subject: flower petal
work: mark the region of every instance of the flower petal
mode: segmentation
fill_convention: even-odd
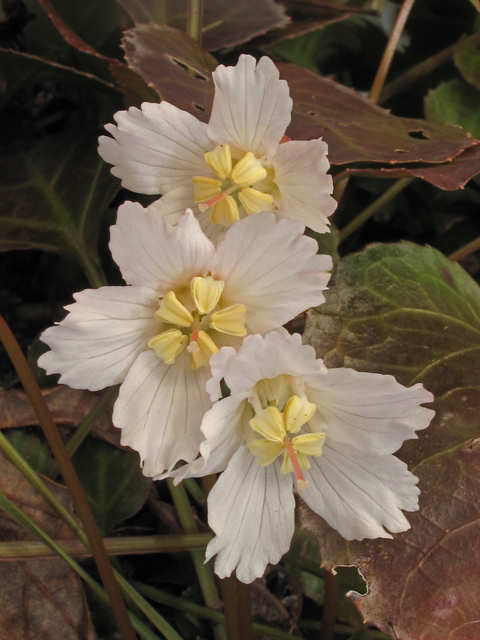
[[[435,412],[419,405],[433,401],[433,395],[418,384],[408,389],[397,382],[393,376],[357,371],[347,368],[329,369],[327,375],[306,377],[307,386],[305,390],[309,400],[317,405],[317,412],[309,423],[312,429],[318,431],[326,431],[328,438],[338,443],[346,443],[366,453],[377,455],[384,455],[398,451],[404,440],[417,438],[415,431],[427,428]]]
[[[110,173],[120,178],[124,187],[138,193],[155,194],[165,193],[177,187],[191,185],[191,180],[194,175],[215,175],[205,162],[204,153],[214,148],[207,136],[207,126],[188,113],[166,102],[158,103],[143,103],[140,110],[132,106],[128,111],[121,111],[113,115],[118,125],[108,124],[105,128],[114,137],[100,136],[98,153],[107,162],[114,165]]]
[[[114,408],[113,421],[115,426],[122,429],[121,443],[131,447],[139,452],[143,466],[143,473],[147,476],[155,476],[173,468],[178,461],[183,460],[190,463],[198,455],[200,443],[203,438],[200,428],[202,416],[212,406],[204,389],[206,380],[209,376],[208,367],[192,372],[190,355],[184,351],[177,358],[173,364],[167,366],[151,349],[139,356],[131,368],[122,386]]]
[[[328,217],[335,211],[337,204],[331,195],[333,191],[332,177],[327,174],[329,164],[326,158],[327,145],[319,139],[308,141],[293,141],[284,143],[280,145],[272,162],[275,170],[275,182],[278,187],[280,195],[276,203],[279,208],[277,212],[278,217],[298,220],[316,232],[323,233],[330,231]]]
[[[218,238],[224,234],[225,228],[221,225],[211,223],[210,218],[210,210],[203,212],[199,212],[198,207],[194,202],[193,185],[176,188],[157,200],[147,207],[147,214],[158,215],[163,216],[169,224],[176,225],[187,208],[191,208],[202,230],[208,239],[216,245]]]
[[[225,358],[223,375],[226,383],[233,395],[239,394],[249,398],[256,383],[265,378],[271,379],[280,375],[299,376],[309,373],[321,373],[326,371],[322,361],[316,358],[314,348],[301,344],[301,335],[273,331],[263,337],[257,334],[245,338],[236,357]],[[212,367],[217,364],[218,354],[212,357]]]
[[[222,298],[230,304],[241,303],[247,307],[246,325],[251,333],[264,333],[282,325],[304,310],[321,304],[325,299],[322,292],[326,287],[330,276],[328,272],[332,267],[331,256],[317,255],[318,245],[313,239],[303,236],[303,224],[289,220],[276,221],[273,212],[247,216],[229,229],[217,248],[212,275],[226,283]]]
[[[247,447],[242,447],[233,457],[225,472],[221,476],[210,493],[208,501],[209,524],[217,535],[208,545],[206,553],[206,561],[216,554],[215,571],[220,578],[228,577],[236,568],[236,578],[245,583],[250,583],[256,578],[262,576],[268,563],[276,564],[289,547],[294,530],[294,501],[291,476],[283,476],[280,471],[280,463],[277,462],[267,467],[261,467]]]
[[[321,516],[347,540],[370,538],[392,538],[383,527],[394,533],[399,533],[411,527],[401,510],[417,511],[419,490],[415,485],[419,480],[407,470],[407,465],[392,455],[380,456],[368,455],[350,446],[329,441],[327,436],[322,457],[310,457],[311,469],[304,474],[309,483],[309,487],[301,492],[301,497],[313,511]]]
[[[226,282],[222,297],[228,304],[241,303],[247,307],[247,328],[253,333],[264,333],[284,324],[309,307],[314,307],[325,301],[322,291],[326,289],[330,276],[328,272],[332,267],[331,256],[317,255],[318,246],[316,241],[303,235],[304,228],[302,224],[288,220],[276,221],[273,213],[261,213],[241,219],[225,234],[225,238],[218,244],[212,275]]]
[[[218,66],[213,74],[216,89],[211,116],[208,127],[208,134],[211,140],[218,144],[228,143],[232,146],[247,152],[251,150],[256,156],[266,155],[270,158],[275,152],[291,119],[292,102],[287,83],[279,78],[279,73],[273,62],[265,56],[257,64],[255,58],[249,55],[241,55],[236,66],[232,67]]]
[[[95,290],[87,290],[74,294],[75,303],[64,308],[70,312],[60,324],[49,328],[41,336],[41,340],[50,346],[51,350],[40,357],[38,364],[50,374],[61,373],[60,382],[74,388],[87,389],[94,391],[121,383],[139,354],[147,349],[147,342],[156,332],[160,322],[153,317],[158,304],[158,298],[155,292],[149,289],[138,287],[103,287]]]
[[[205,236],[201,230],[198,222],[191,211],[184,214],[174,228],[160,216],[150,214],[137,203],[126,202],[118,209],[117,222],[110,230],[111,235],[110,248],[114,259],[120,268],[123,276],[128,284],[147,286],[158,291],[161,296],[179,287],[188,286],[192,277],[209,271],[214,252],[213,244]]]

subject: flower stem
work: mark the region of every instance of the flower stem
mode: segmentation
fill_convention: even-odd
[[[89,548],[87,536],[78,526],[77,522],[30,466],[10,444],[0,432],[0,444],[3,451],[22,473],[28,482],[35,488],[45,501],[71,529],[77,536],[85,548]],[[118,573],[114,571],[116,577],[122,590],[137,606],[142,612],[163,635],[170,640],[181,640],[180,636],[174,630],[154,608]],[[198,536],[207,536],[211,534],[198,534]],[[97,584],[98,589],[104,590]],[[120,544],[119,540],[114,544]]]
[[[84,420],[67,443],[65,447],[70,457],[75,453],[89,433],[92,427],[101,416],[105,410],[117,396],[118,391],[118,387],[114,386],[105,390],[87,415]],[[54,479],[58,476],[59,468],[56,460],[53,460],[46,474],[47,478]]]
[[[0,508],[13,518],[15,521],[38,538],[56,554],[62,558],[92,589],[103,601],[108,603],[109,599],[104,589],[85,571],[53,540],[32,520],[10,501],[7,497],[0,493]],[[146,625],[145,625],[132,614],[127,612],[132,629],[133,637],[136,637],[133,630],[134,626],[144,640],[158,640],[158,636],[150,631]],[[181,640],[179,636],[177,640]]]
[[[202,39],[203,15],[203,0],[188,0],[187,5],[187,33],[200,44]]]
[[[191,551],[197,549],[204,549],[211,539],[211,534],[207,533],[197,534],[140,536],[128,536],[103,539],[106,550],[109,555],[119,555],[153,553]],[[11,542],[0,542],[0,560],[22,560],[30,558],[46,558],[56,554],[41,542],[31,541],[13,541]],[[57,544],[72,557],[86,558],[92,555],[80,540],[56,540]]]
[[[338,579],[336,575],[329,571],[326,571],[324,584],[325,586],[322,617],[320,633],[320,640],[333,640],[335,629],[335,625],[337,612],[338,594]]]
[[[446,62],[453,57],[457,44],[454,44],[444,49],[411,68],[393,81],[387,84],[382,90],[378,100],[380,105],[385,102],[394,95],[401,92],[416,81],[434,70],[442,64]],[[470,35],[470,41],[474,44],[480,44],[480,32]]]
[[[244,584],[236,578],[237,586],[237,600],[238,614],[240,625],[240,632],[242,640],[254,640],[254,633],[252,617],[252,613],[251,592],[249,584]]]
[[[415,178],[405,178],[396,181],[391,187],[384,192],[381,196],[365,209],[340,231],[339,230],[338,239],[339,244],[359,228],[371,217],[381,209],[386,204],[390,201],[408,185]]]
[[[209,566],[205,564],[205,554],[203,550],[196,550],[191,552],[192,560],[193,561],[206,606],[216,610],[221,610],[221,604],[216,587],[212,572]],[[181,484],[174,486],[173,481],[170,477],[167,482],[182,528],[186,534],[198,533],[198,528],[184,487]],[[214,627],[214,634],[217,640],[224,640],[223,628]]]
[[[458,262],[476,251],[480,248],[480,236],[465,245],[448,256],[449,260]]]
[[[242,640],[240,632],[239,614],[237,600],[237,593],[236,586],[237,582],[235,577],[231,576],[221,580],[220,583],[225,620],[225,627],[227,640]]]
[[[120,632],[124,640],[135,640],[135,634],[117,582],[104,547],[103,542],[84,492],[44,398],[32,372],[13,334],[2,317],[0,315],[0,339],[16,371],[35,412],[57,462],[85,531],[91,549],[110,602]]]
[[[176,597],[149,586],[134,582],[136,589],[146,597],[154,601],[171,607],[186,612],[223,624],[227,624],[226,616],[220,612],[212,610],[197,604],[188,601],[183,598]],[[256,634],[273,638],[277,638],[280,640],[303,640],[299,636],[295,636],[289,633],[261,624],[253,623],[253,629]],[[226,582],[229,578],[221,581]]]
[[[370,99],[376,103],[379,98],[392,62],[395,51],[409,14],[414,4],[415,0],[404,0],[393,29],[387,44],[380,64],[375,77],[370,94]]]
[[[106,285],[107,283],[105,276],[101,268],[94,258],[88,255],[87,251],[79,251],[76,255],[92,288],[98,288]]]

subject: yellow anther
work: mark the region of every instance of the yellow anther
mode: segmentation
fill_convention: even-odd
[[[284,418],[286,430],[291,433],[295,433],[299,431],[301,427],[305,424],[312,418],[316,411],[316,405],[310,402],[305,398],[301,398],[297,396],[291,397],[286,406],[284,412]]]
[[[251,428],[269,441],[282,443],[286,432],[284,427],[283,416],[277,408],[273,406],[270,406],[257,413],[254,418],[249,421],[249,424]]]
[[[286,475],[290,473],[295,473],[299,481],[305,481],[301,472],[310,469],[310,463],[308,460],[307,456],[301,453],[295,453],[295,457],[294,459],[290,456],[287,450],[285,450],[284,458],[281,469],[282,474]],[[294,467],[293,461],[295,459],[297,463]],[[295,466],[299,465],[296,470]]]
[[[267,176],[267,172],[260,161],[256,158],[252,152],[247,152],[237,163],[233,168],[231,172],[230,177],[237,186],[244,187],[248,187],[262,180]]]
[[[183,335],[179,329],[171,329],[155,336],[148,341],[148,346],[154,350],[157,356],[163,360],[167,364],[172,364],[185,346],[187,341],[187,336]]]
[[[165,295],[165,297],[161,300],[159,309],[155,313],[155,317],[164,322],[182,327],[189,327],[193,321],[193,316],[188,310],[176,297],[175,292],[170,292]]]
[[[225,145],[216,147],[213,151],[205,153],[205,159],[207,163],[215,173],[222,181],[228,178],[232,169],[232,158],[229,145],[225,143]]]
[[[194,277],[190,284],[192,295],[196,306],[201,315],[209,314],[217,305],[224,287],[224,282],[220,280],[216,280],[211,276],[204,277]]]
[[[292,446],[297,453],[318,457],[322,455],[323,446],[327,435],[323,433],[308,433],[296,437],[292,439]]]
[[[200,176],[194,176],[192,180],[194,187],[194,201],[197,203],[212,199],[213,198],[221,193],[222,182],[220,180],[208,177]]]
[[[248,214],[257,213],[264,211],[270,211],[273,209],[274,201],[273,196],[255,189],[248,187],[241,190],[238,195],[238,198]]]
[[[210,327],[222,333],[223,333],[240,337],[244,337],[247,333],[245,325],[246,319],[246,307],[242,304],[234,304],[218,311],[212,314],[211,318]]]
[[[219,349],[207,333],[199,330],[197,342],[199,349],[195,352],[191,352],[192,358],[192,369],[196,370],[201,367],[209,364],[210,357],[219,351]]]
[[[210,214],[210,221],[214,224],[221,224],[227,227],[231,226],[233,223],[239,220],[238,206],[235,200],[232,196],[226,196],[213,205]]]
[[[275,442],[265,439],[252,440],[248,445],[249,449],[256,458],[261,466],[267,466],[275,461],[278,456],[280,456],[284,449],[284,446],[282,442]]]

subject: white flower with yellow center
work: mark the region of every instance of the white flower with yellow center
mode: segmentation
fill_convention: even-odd
[[[139,204],[127,202],[119,208],[117,223],[111,229],[110,248],[128,286],[86,290],[75,295],[76,303],[67,307],[69,314],[59,325],[46,330],[41,338],[52,350],[40,357],[39,364],[50,373],[62,373],[60,381],[74,388],[85,388],[93,391],[117,384],[121,385],[113,416],[114,425],[122,429],[122,443],[140,452],[145,475],[157,476],[170,471],[180,459],[190,463],[198,454],[202,436],[200,426],[203,415],[212,406],[204,386],[210,375],[209,359],[224,345],[239,347],[246,333],[263,333],[281,326],[301,312],[324,301],[323,291],[326,287],[332,262],[329,256],[316,255],[317,243],[303,235],[304,225],[290,220],[277,221],[271,212],[250,216],[228,231],[216,248],[205,235],[191,212],[184,215],[174,228],[161,217],[149,215]]]
[[[141,110],[134,108],[114,114],[117,125],[109,124],[105,127],[114,138],[102,136],[99,141],[99,152],[102,158],[113,165],[112,173],[121,179],[123,186],[135,192],[164,196],[150,207],[175,224],[188,206],[192,208],[207,236],[214,240],[238,219],[264,211],[273,211],[277,217],[297,220],[321,234],[328,231],[328,218],[337,206],[332,196],[332,178],[328,174],[327,145],[319,139],[307,141],[290,141],[284,135],[291,118],[292,104],[287,83],[279,78],[278,70],[269,58],[264,57],[257,63],[252,56],[242,55],[235,67],[219,66],[213,74],[215,94],[209,125],[168,103],[142,103]]]
[[[225,346],[211,360],[212,378],[206,383],[215,405],[206,413],[201,427],[206,439],[200,446],[201,457],[177,472],[177,480],[188,475],[200,476],[223,470],[208,499],[209,524],[217,536],[207,546],[207,560],[216,554],[215,571],[223,579],[234,570],[241,581],[248,583],[262,575],[268,563],[276,563],[288,550],[294,530],[294,485],[311,509],[321,516],[347,540],[392,536],[385,529],[397,534],[411,527],[401,510],[416,511],[418,507],[417,479],[393,453],[399,449],[405,439],[416,438],[415,431],[426,428],[435,413],[419,405],[434,399],[419,383],[407,389],[390,376],[360,372],[344,368],[327,370],[310,346],[302,346],[300,335],[289,336],[275,331],[262,336],[248,336],[238,351]],[[230,391],[230,396],[220,399],[222,379]]]

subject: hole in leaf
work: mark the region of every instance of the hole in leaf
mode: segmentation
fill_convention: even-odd
[[[308,114],[308,115],[312,116],[316,116],[317,114],[317,113],[313,111],[309,111]]]
[[[408,151],[401,149],[395,149],[395,153],[408,153]]]
[[[423,130],[417,130],[415,131],[411,131],[408,133],[409,137],[416,139],[423,140],[427,140],[429,139],[427,135],[426,136]]]
[[[194,107],[200,111],[205,112],[205,108],[202,106],[196,103],[194,103]]]
[[[207,77],[206,77],[197,71],[195,69],[175,58],[171,58],[171,60],[183,69],[192,76],[203,81],[207,81]]]

